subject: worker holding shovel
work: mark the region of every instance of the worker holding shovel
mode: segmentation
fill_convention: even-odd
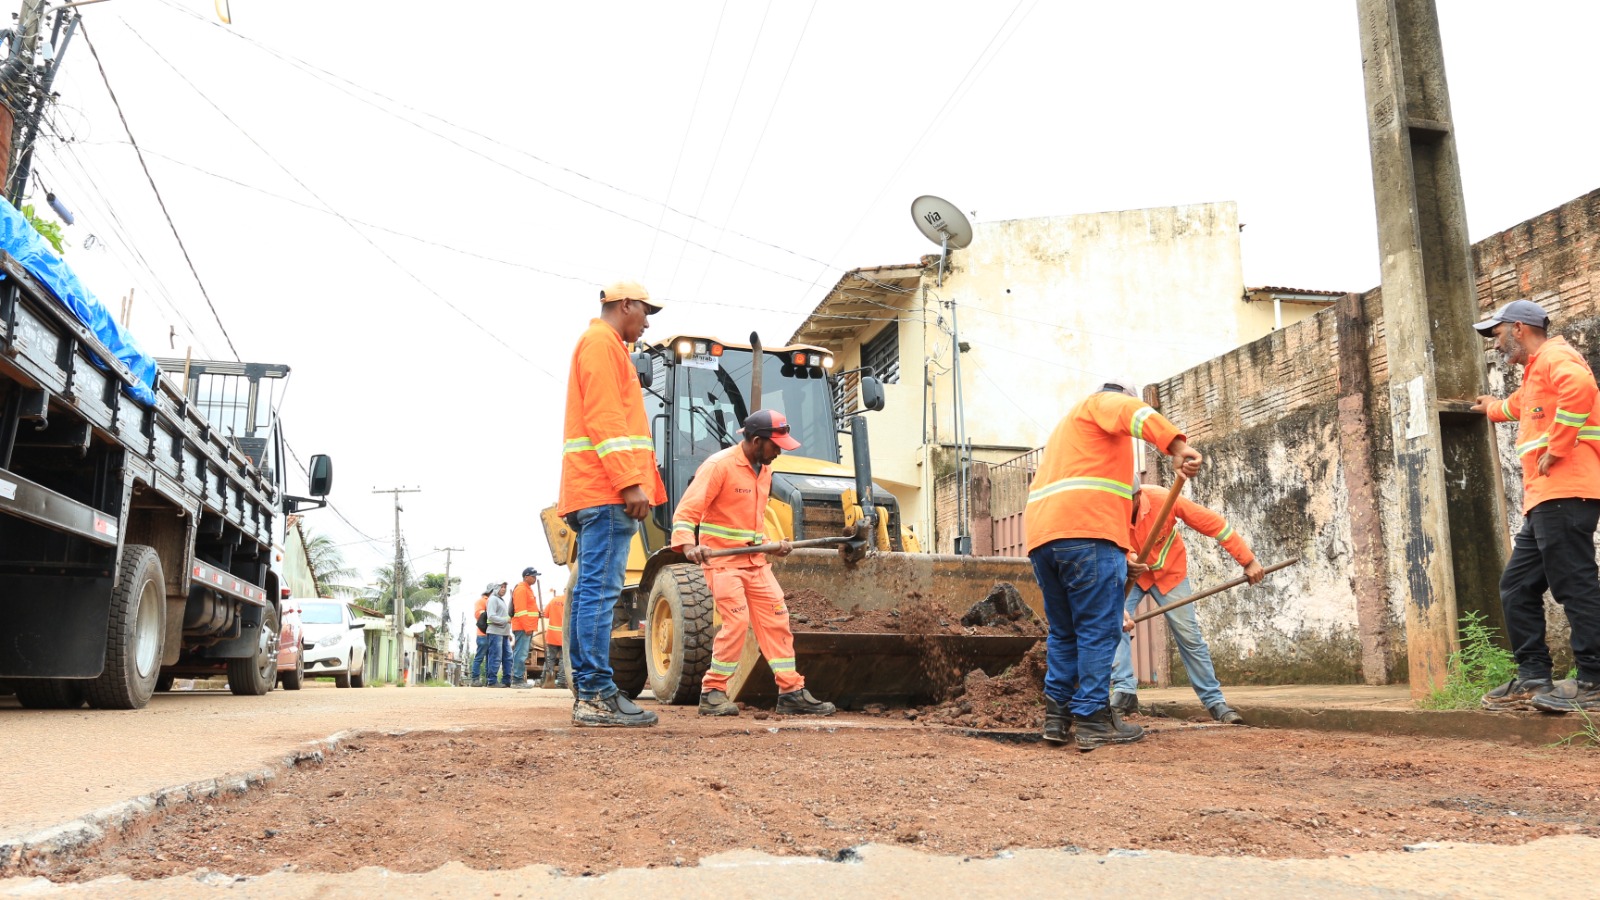
[[[834,704],[818,700],[805,689],[805,679],[796,671],[793,635],[784,596],[764,553],[747,551],[765,540],[764,523],[772,481],[771,463],[785,451],[800,447],[782,413],[762,408],[744,419],[741,443],[713,454],[701,464],[674,513],[670,545],[691,562],[701,564],[722,624],[713,644],[712,661],[703,681],[698,713],[711,716],[738,716],[739,710],[726,693],[730,677],[737,671],[748,629],[753,625],[759,647],[774,675],[779,692],[776,710],[779,714],[829,716],[835,712]],[[792,544],[782,540],[772,552],[782,557],[791,552]]]
[[[1123,722],[1109,704],[1111,668],[1118,642],[1118,625],[1122,621],[1129,551],[1133,546],[1129,526],[1135,494],[1135,455],[1130,436],[1171,455],[1175,467],[1187,477],[1197,474],[1203,458],[1171,422],[1141,401],[1130,380],[1105,381],[1101,389],[1076,405],[1054,429],[1042,453],[1024,512],[1026,545],[1043,597],[1048,621],[1044,740],[1065,744],[1075,724],[1078,749],[1088,751],[1102,745],[1141,740],[1143,728]]]
[[[1177,533],[1177,519],[1203,535],[1216,539],[1243,568],[1249,584],[1259,584],[1265,573],[1245,540],[1218,513],[1180,496],[1172,507],[1173,519],[1158,523],[1157,513],[1167,498],[1167,489],[1146,485],[1135,496],[1131,539],[1134,546],[1154,545],[1156,554],[1148,563],[1137,563],[1130,554],[1129,575],[1137,579],[1136,587],[1127,594],[1126,613],[1131,616],[1146,595],[1153,597],[1161,606],[1192,594],[1187,571],[1187,551],[1183,540]],[[1243,724],[1243,718],[1226,703],[1192,604],[1164,613],[1191,684],[1200,700],[1216,721],[1225,724]],[[1137,688],[1129,636],[1125,633],[1121,637],[1112,671],[1111,707],[1124,715],[1138,711]],[[1153,542],[1148,540],[1153,529],[1162,529]]]

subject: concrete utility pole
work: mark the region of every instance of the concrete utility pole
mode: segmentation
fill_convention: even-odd
[[[1467,411],[1467,402],[1488,391],[1484,344],[1470,326],[1480,318],[1437,14],[1433,0],[1357,0],[1380,248],[1382,299],[1390,382],[1390,411],[1400,503],[1391,575],[1405,597],[1410,684],[1413,697],[1422,697],[1447,680],[1447,656],[1459,646],[1458,616],[1474,610],[1504,631],[1497,586],[1505,558],[1507,525],[1494,437],[1484,415]]]
[[[443,587],[441,595],[441,622],[440,631],[446,635],[448,641],[448,631],[450,623],[449,609],[451,556],[452,552],[465,552],[465,548],[455,548],[451,547],[439,548],[435,547],[436,551],[442,551],[447,553]]]
[[[388,489],[373,489],[372,494],[389,493],[394,494],[395,517],[395,560],[392,575],[392,588],[394,592],[394,607],[392,613],[395,642],[394,660],[396,665],[395,672],[398,679],[401,670],[400,663],[404,648],[405,614],[404,598],[405,566],[403,557],[400,521],[400,514],[403,510],[399,495],[403,493],[420,493],[420,488],[407,489],[402,487]]]

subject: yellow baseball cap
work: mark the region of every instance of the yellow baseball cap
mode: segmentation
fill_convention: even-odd
[[[664,308],[661,301],[651,299],[649,292],[643,285],[636,281],[630,280],[620,280],[604,286],[600,292],[600,301],[604,303],[625,300],[637,300],[645,303],[658,312]]]

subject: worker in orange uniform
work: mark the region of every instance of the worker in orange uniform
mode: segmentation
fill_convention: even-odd
[[[1480,703],[1489,710],[1530,708],[1553,713],[1600,710],[1600,572],[1596,565],[1594,536],[1600,517],[1600,389],[1586,359],[1562,337],[1548,337],[1549,318],[1544,309],[1529,300],[1516,300],[1474,326],[1481,335],[1492,338],[1507,367],[1524,365],[1521,387],[1506,400],[1481,395],[1472,409],[1485,412],[1492,423],[1518,421],[1516,448],[1523,469],[1523,521],[1499,584],[1507,632],[1517,664],[1516,677],[1485,694]],[[1570,624],[1570,644],[1577,670],[1575,679],[1552,682],[1553,663],[1547,642],[1543,595],[1547,589],[1564,610]]]
[[[474,607],[474,622],[476,630],[476,646],[471,668],[471,686],[485,686],[484,672],[486,667],[488,651],[488,635],[485,629],[488,597],[490,592],[486,590],[481,594]]]
[[[527,679],[527,662],[533,636],[538,631],[539,607],[535,586],[539,572],[531,566],[523,570],[521,579],[512,592],[512,631],[514,639],[512,658],[513,681],[510,686],[515,689],[530,689],[534,686]]]
[[[543,617],[541,621],[545,648],[545,664],[542,675],[541,686],[547,688],[566,688],[567,680],[566,674],[562,669],[562,645],[564,600],[558,593],[546,603]]]
[[[674,513],[670,545],[702,567],[722,623],[713,645],[712,661],[703,681],[699,709],[700,715],[737,716],[739,711],[726,692],[729,677],[736,671],[743,652],[747,629],[753,624],[758,645],[774,675],[779,693],[776,711],[782,714],[829,716],[836,711],[834,704],[817,700],[805,687],[804,678],[796,671],[792,630],[782,591],[763,553],[706,558],[708,549],[745,547],[766,542],[763,525],[772,481],[771,463],[785,451],[800,447],[782,413],[764,408],[744,419],[741,443],[713,454],[701,464]],[[780,541],[775,556],[787,556],[793,549],[788,541]]]
[[[1048,621],[1044,740],[1065,744],[1075,725],[1079,750],[1140,740],[1144,729],[1127,723],[1109,706],[1110,674],[1122,619],[1136,473],[1133,439],[1141,439],[1172,456],[1174,466],[1190,477],[1197,473],[1203,459],[1174,425],[1139,399],[1131,380],[1113,379],[1078,404],[1057,425],[1045,445],[1024,511],[1025,542],[1043,597]]]
[[[1245,540],[1217,513],[1180,495],[1173,508],[1173,520],[1165,523],[1154,545],[1155,558],[1145,564],[1136,563],[1132,551],[1129,555],[1129,574],[1137,577],[1136,586],[1128,593],[1125,612],[1131,616],[1145,596],[1151,596],[1159,607],[1192,595],[1188,577],[1186,545],[1177,532],[1177,520],[1204,535],[1216,539],[1243,568],[1250,585],[1259,583],[1265,574]],[[1193,689],[1214,720],[1224,724],[1243,724],[1242,716],[1226,703],[1194,608],[1192,604],[1163,613]],[[1138,711],[1137,685],[1128,633],[1122,633],[1112,671],[1111,707],[1122,715]],[[1143,547],[1155,525],[1155,517],[1167,499],[1167,489],[1146,485],[1135,495],[1131,540],[1132,547]]]
[[[657,714],[643,709],[618,690],[609,660],[613,610],[621,595],[631,538],[652,507],[665,503],[667,495],[658,470],[638,376],[627,349],[640,338],[660,306],[638,282],[619,281],[600,291],[601,312],[579,339],[570,364],[564,427],[564,447],[558,511],[576,532],[577,570],[568,595],[566,637],[576,697],[571,720],[575,726],[652,726]]]

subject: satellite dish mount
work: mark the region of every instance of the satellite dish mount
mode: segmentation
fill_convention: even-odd
[[[911,207],[913,218],[918,228],[930,241],[941,246],[941,255],[938,276],[938,285],[942,287],[942,277],[950,249],[962,249],[970,245],[973,238],[972,227],[965,215],[953,204],[941,198],[929,194],[916,198]]]

